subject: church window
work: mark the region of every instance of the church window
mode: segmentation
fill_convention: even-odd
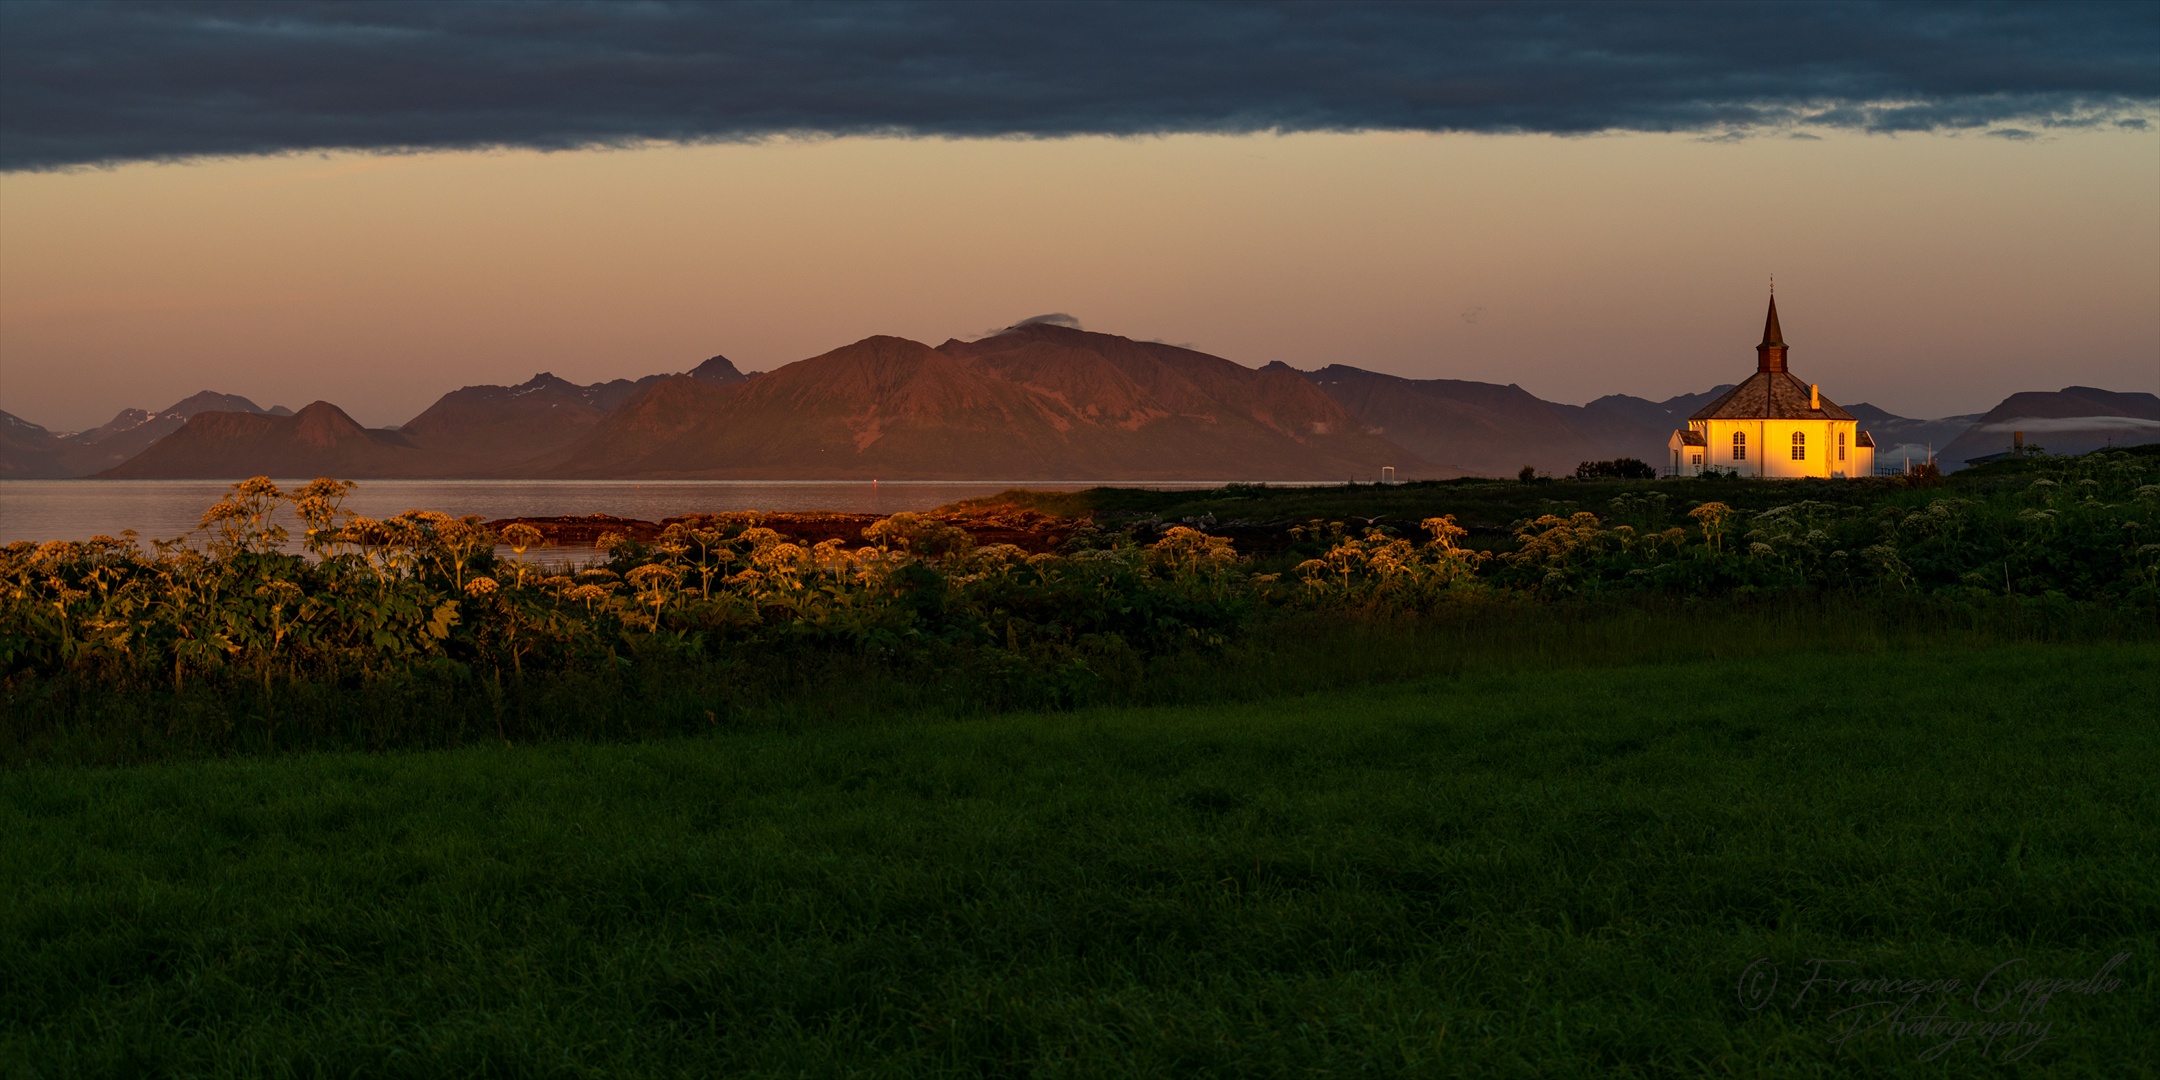
[[[1700,467],[1703,462],[1703,454],[1697,453],[1692,455],[1692,465]]]
[[[1791,459],[1797,461],[1806,460],[1805,434],[1801,432],[1793,432],[1791,439]]]
[[[1742,432],[1735,432],[1732,441],[1732,460],[1737,461],[1746,460],[1746,435]]]
[[[1837,457],[1840,462],[1846,460],[1847,454],[1847,435],[1843,432],[1839,432],[1837,439]]]

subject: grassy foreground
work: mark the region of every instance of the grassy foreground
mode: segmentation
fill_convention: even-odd
[[[1946,645],[1552,670],[1472,669],[1411,682],[1241,703],[753,730],[660,742],[158,764],[109,770],[38,767],[0,773],[0,1071],[8,1075],[653,1076],[780,1075],[2134,1075],[2160,1061],[2160,738],[2160,645]],[[2120,952],[2130,957],[2098,981],[2035,999],[2030,979],[2085,980]],[[1850,962],[1822,970],[1870,987],[1802,987],[1814,958]],[[1944,1023],[2026,1024],[1952,1045]],[[1950,980],[1961,987],[1885,992],[1879,980]]]

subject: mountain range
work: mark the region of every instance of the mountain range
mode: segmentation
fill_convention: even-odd
[[[715,384],[686,376],[661,380],[611,413],[589,433],[525,466],[533,475],[745,478],[1078,479],[1282,478],[1317,479],[1374,475],[1383,465],[1412,464],[1401,449],[1370,432],[1328,395],[1289,369],[1251,369],[1198,351],[1035,323],[975,342],[949,341],[935,348],[897,337],[873,337],[742,382]]]
[[[281,405],[265,410],[243,396],[202,391],[156,413],[138,408],[124,409],[110,421],[96,428],[61,436],[5,412],[0,412],[0,478],[86,477],[125,463],[202,413],[220,413],[288,417],[294,413]]]
[[[206,391],[157,413],[128,409],[99,429],[62,435],[0,412],[0,477],[227,478],[252,475],[429,478],[1168,480],[1369,480],[1391,466],[1400,479],[1514,474],[1526,464],[1557,475],[1584,461],[1628,456],[1662,465],[1669,433],[1730,387],[1656,401],[1616,394],[1577,407],[1545,401],[1516,386],[1444,379],[1412,380],[1338,364],[1307,373],[1276,362],[1257,369],[1194,350],[1032,320],[987,337],[932,346],[898,337],[875,336],[769,372],[746,374],[718,355],[687,372],[581,386],[544,372],[517,386],[475,385],[450,392],[400,428],[367,428],[327,401],[294,412]],[[1875,437],[1884,466],[1934,451],[1946,469],[2006,447],[2013,429],[2056,452],[2160,440],[2160,397],[2073,387],[2056,392],[2016,394],[1986,414],[1926,420],[1899,417],[1863,403],[1847,407]]]

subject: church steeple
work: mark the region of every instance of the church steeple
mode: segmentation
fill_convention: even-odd
[[[1758,346],[1758,372],[1783,372],[1787,370],[1786,356],[1788,347],[1782,339],[1781,330],[1773,292],[1770,298],[1763,339]]]

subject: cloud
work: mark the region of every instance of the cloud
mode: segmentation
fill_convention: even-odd
[[[1975,425],[1973,430],[1988,433],[2003,433],[2022,431],[2028,434],[2039,434],[2069,432],[2112,432],[2160,433],[2160,420],[2114,415],[2044,418],[2014,418]]]
[[[508,4],[62,3],[11,0],[0,8],[0,170],[45,169],[136,160],[347,149],[386,151],[507,146],[548,149],[851,134],[981,137],[1362,130],[1580,133],[1641,131],[1724,134],[1835,128],[1882,132],[2134,126],[2160,106],[2160,5],[2145,3],[2014,5],[1859,4],[1641,5],[1571,4],[725,4],[527,2]]]
[[[1074,316],[1064,313],[1050,313],[1030,317],[1009,325],[985,330],[976,335],[976,339],[992,337],[1032,325],[1051,325],[1075,329],[1083,329],[1081,322]]]

